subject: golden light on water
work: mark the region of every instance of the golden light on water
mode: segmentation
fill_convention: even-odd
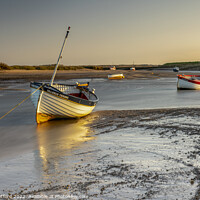
[[[94,137],[90,135],[91,131],[89,127],[87,126],[87,122],[83,119],[79,120],[66,120],[52,121],[42,124],[38,125],[37,129],[38,149],[39,155],[38,155],[41,159],[41,160],[43,171],[48,173],[49,169],[58,170],[59,170],[59,164],[63,157],[72,155],[71,154],[73,149],[79,149],[86,142],[94,139]]]

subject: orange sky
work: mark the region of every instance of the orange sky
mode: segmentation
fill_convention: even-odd
[[[132,64],[134,60],[134,64],[162,64],[167,62],[186,61],[193,61],[200,60],[200,28],[199,24],[200,14],[199,10],[200,4],[200,0],[104,0],[60,0],[56,1],[52,0],[16,0],[0,0],[0,25],[1,29],[0,36],[0,62],[4,62],[10,65],[18,64],[21,65],[35,65],[56,63],[62,43],[64,39],[66,28],[69,24],[72,28],[65,48],[63,54],[63,58],[60,64],[71,65],[115,64]]]

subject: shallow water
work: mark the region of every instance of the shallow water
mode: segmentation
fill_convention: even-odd
[[[176,78],[161,78],[159,79],[155,79],[121,80],[94,79],[78,79],[63,81],[58,81],[61,83],[73,83],[78,81],[83,82],[90,82],[90,87],[96,89],[96,93],[100,99],[100,100],[95,110],[113,110],[128,109],[126,110],[135,109],[133,110],[142,109],[167,108],[188,107],[199,107],[199,103],[200,93],[198,90],[177,90],[176,85]],[[11,82],[6,83],[0,83],[0,88],[4,88],[8,90],[0,90],[0,95],[4,97],[0,99],[1,103],[5,104],[5,111],[17,103],[22,99],[29,94],[29,83],[25,83],[23,82],[15,84]],[[31,106],[29,107],[30,111],[31,111]]]
[[[145,109],[160,108],[195,107],[199,107],[200,92],[196,90],[187,91],[181,90],[177,91],[176,84],[176,78],[160,78],[162,79],[149,80],[151,79],[135,80],[130,80],[110,81],[99,83],[94,83],[95,88],[99,88],[95,91],[99,96],[101,100],[96,109],[101,110],[130,109]]]
[[[189,152],[194,152],[200,138],[198,134],[199,126],[198,116],[173,115],[169,116],[155,114],[152,119],[151,115],[145,116],[141,119],[127,119],[122,127],[119,119],[115,119],[111,122],[106,121],[98,128],[90,125],[95,119],[84,118],[79,120],[62,120],[49,122],[37,126],[35,122],[35,111],[32,103],[28,100],[10,114],[0,121],[0,194],[43,194],[52,195],[59,194],[72,195],[74,199],[81,196],[89,199],[128,199],[145,197],[151,199],[188,199],[196,194],[198,184],[197,180],[191,185],[191,180],[195,179],[196,175],[193,170],[200,167],[198,154],[193,160]],[[90,81],[91,87],[95,88],[100,100],[95,110],[129,110],[153,108],[190,107],[199,107],[200,91],[176,91],[176,78],[164,78],[152,80],[129,80],[111,81],[104,79],[84,79]],[[29,83],[22,82],[17,84],[9,83],[1,83],[0,87],[9,88],[0,91],[0,117],[29,94]],[[183,127],[187,131],[181,130],[177,127]],[[78,80],[70,80],[73,82]]]

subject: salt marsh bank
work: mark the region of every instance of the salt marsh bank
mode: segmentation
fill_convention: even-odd
[[[0,121],[0,193],[2,198],[23,196],[42,199],[46,198],[87,199],[199,199],[200,189],[200,151],[199,146],[200,140],[199,131],[200,127],[199,116],[200,111],[199,106],[200,93],[196,91],[177,91],[175,78],[158,79],[110,81],[103,79],[91,79],[91,86],[95,87],[100,100],[95,112],[90,115],[79,120],[65,120],[53,121],[37,126],[34,120],[34,108],[29,100],[12,113]],[[1,86],[0,96],[1,116],[10,108],[29,94],[28,82],[19,82],[15,85],[11,82],[3,82]]]

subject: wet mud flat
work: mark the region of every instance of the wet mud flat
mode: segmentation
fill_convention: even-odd
[[[21,186],[16,190],[4,190],[4,193],[9,195],[10,198],[21,197],[36,199],[121,199],[200,199],[200,134],[199,136],[200,124],[199,119],[200,113],[200,109],[164,109],[129,111],[131,110],[111,111],[97,111],[79,121],[87,121],[87,126],[90,127],[90,134],[88,134],[82,148],[74,148],[69,155],[62,154],[57,160],[58,155],[46,155],[43,168],[46,174],[45,178],[40,183],[36,182],[29,185]]]
[[[134,111],[123,111],[99,112],[100,119],[94,127],[100,130],[98,134],[111,134],[115,145],[109,149],[112,153],[107,157],[101,157],[109,162],[106,165],[101,171],[105,178],[111,175],[117,179],[110,184],[106,184],[100,189],[106,198],[106,193],[110,198],[145,199],[200,199],[199,183],[200,175],[199,161],[200,157],[199,144],[200,140],[199,133],[200,124],[198,121],[200,109],[156,109],[158,110]]]
[[[77,70],[58,70],[56,75],[56,79],[59,80],[71,79],[78,78],[105,78],[107,79],[109,74],[116,74],[123,73],[127,80],[128,79],[138,79],[149,78],[153,79],[163,77],[176,77],[176,73],[175,73],[171,71],[165,71],[153,70],[155,71],[147,70],[139,70],[135,71],[127,70],[115,70],[117,71],[109,70],[98,70],[84,69],[81,69]],[[0,80],[3,81],[15,80],[16,81],[24,81],[26,80],[33,81],[40,80],[38,81],[45,80],[50,80],[53,73],[53,71],[51,70],[4,70],[0,71]]]

